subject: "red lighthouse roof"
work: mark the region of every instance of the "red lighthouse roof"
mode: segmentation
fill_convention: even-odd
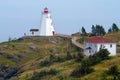
[[[93,43],[113,43],[113,41],[109,39],[104,38],[100,36],[97,36],[90,39],[84,41],[86,42]]]
[[[44,13],[48,13],[49,12],[47,7],[45,8],[44,9]]]

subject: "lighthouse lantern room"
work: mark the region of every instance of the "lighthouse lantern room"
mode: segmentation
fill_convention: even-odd
[[[44,11],[42,13],[41,25],[40,32],[40,36],[53,36],[55,33],[52,21],[51,15],[48,9],[49,8],[44,8]]]

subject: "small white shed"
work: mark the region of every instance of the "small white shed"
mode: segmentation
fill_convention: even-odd
[[[84,54],[87,56],[92,55],[99,51],[101,49],[106,49],[110,52],[110,56],[115,56],[116,54],[116,43],[115,43],[111,40],[104,38],[100,36],[95,36],[97,37],[94,37],[90,39],[84,41]]]

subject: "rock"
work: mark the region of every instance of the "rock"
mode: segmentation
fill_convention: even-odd
[[[49,42],[56,43],[59,41],[55,38],[53,37],[50,37],[49,40]]]
[[[4,80],[4,77],[0,77],[0,80]]]
[[[28,47],[34,51],[36,51],[38,48],[35,46],[29,46],[31,47]]]
[[[9,54],[5,57],[8,59],[13,59],[15,57],[13,55]]]
[[[23,58],[25,57],[21,54],[23,53],[21,53],[17,54],[17,57],[19,58]]]
[[[0,51],[0,55],[3,55],[5,53],[1,52]]]
[[[9,79],[13,76],[15,75],[13,74],[16,74],[19,69],[17,68],[10,68],[8,71],[7,76],[4,78]]]
[[[50,51],[52,53],[56,53],[57,52],[55,48],[51,48]]]
[[[0,78],[2,77],[4,77],[4,72],[0,72]],[[0,79],[1,80],[1,79]]]
[[[17,80],[17,77],[13,77],[8,80]]]

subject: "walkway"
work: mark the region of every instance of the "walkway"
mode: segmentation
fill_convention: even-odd
[[[72,43],[76,46],[82,49],[84,49],[82,43],[81,45],[78,41],[77,43],[77,40],[80,39],[80,37],[72,36]]]
[[[71,39],[72,43],[73,44],[81,49],[84,49],[82,44],[81,44],[78,42],[76,41],[81,38],[80,37],[68,35],[62,34],[56,34],[56,36],[64,37],[69,38]]]

